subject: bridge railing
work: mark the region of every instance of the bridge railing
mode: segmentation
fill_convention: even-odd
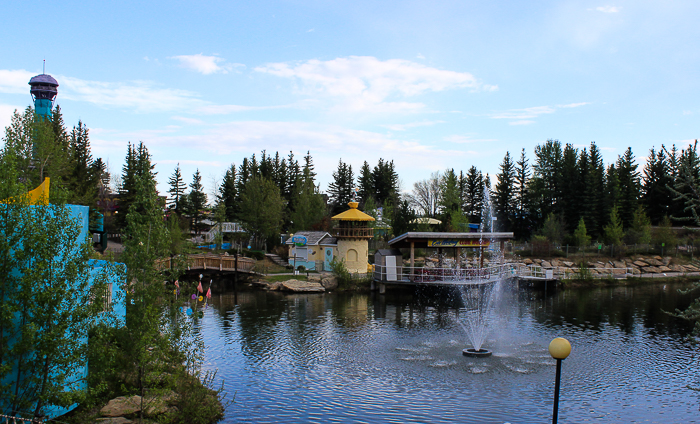
[[[188,269],[216,270],[223,271],[230,271],[251,272],[256,262],[255,259],[239,256],[237,260],[238,267],[236,269],[236,257],[228,255],[218,255],[217,254],[194,254],[186,255],[186,261]],[[161,270],[170,269],[173,265],[173,258],[164,258],[157,260],[155,264],[157,269]]]

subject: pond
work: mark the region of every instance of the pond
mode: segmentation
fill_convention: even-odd
[[[455,422],[526,423],[551,421],[555,365],[547,350],[550,340],[561,335],[572,343],[572,354],[563,362],[559,422],[643,422],[647,423],[700,422],[700,393],[688,387],[700,387],[700,372],[696,349],[687,339],[691,326],[662,312],[687,307],[693,296],[678,294],[678,284],[567,290],[547,294],[506,287],[492,315],[493,322],[484,346],[494,352],[490,358],[466,358],[461,350],[469,346],[463,326],[460,300],[447,291],[429,290],[387,293],[286,295],[277,292],[239,291],[214,296],[203,317],[194,323],[205,346],[205,369],[218,370],[217,379],[224,381],[227,399],[231,400],[223,423],[299,423],[451,423]]]

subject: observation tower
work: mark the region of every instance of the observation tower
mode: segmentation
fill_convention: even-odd
[[[55,78],[48,74],[42,73],[42,74],[32,77],[28,83],[31,87],[30,92],[32,96],[36,113],[48,120],[51,116],[51,111],[53,107],[54,101],[57,95],[57,88],[59,85]]]

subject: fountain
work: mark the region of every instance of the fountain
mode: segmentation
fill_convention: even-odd
[[[473,357],[488,357],[492,355],[491,351],[482,347],[489,332],[493,309],[499,295],[501,286],[501,279],[496,280],[477,280],[459,286],[459,293],[463,302],[465,310],[463,314],[464,318],[459,322],[465,331],[473,348],[467,348],[462,351],[464,356]],[[481,234],[480,245],[483,245],[483,232],[493,232],[494,219],[489,187],[484,188],[484,199],[480,229]],[[491,261],[503,262],[503,254],[497,248],[491,256]],[[478,263],[482,263],[484,253],[483,249],[479,249]]]

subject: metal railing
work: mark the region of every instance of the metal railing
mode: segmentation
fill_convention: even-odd
[[[493,281],[498,279],[512,277],[517,275],[517,266],[514,264],[504,264],[482,268],[445,268],[374,265],[374,278],[376,281],[389,282],[436,283],[447,282],[456,283],[472,281],[473,282],[480,282]]]

